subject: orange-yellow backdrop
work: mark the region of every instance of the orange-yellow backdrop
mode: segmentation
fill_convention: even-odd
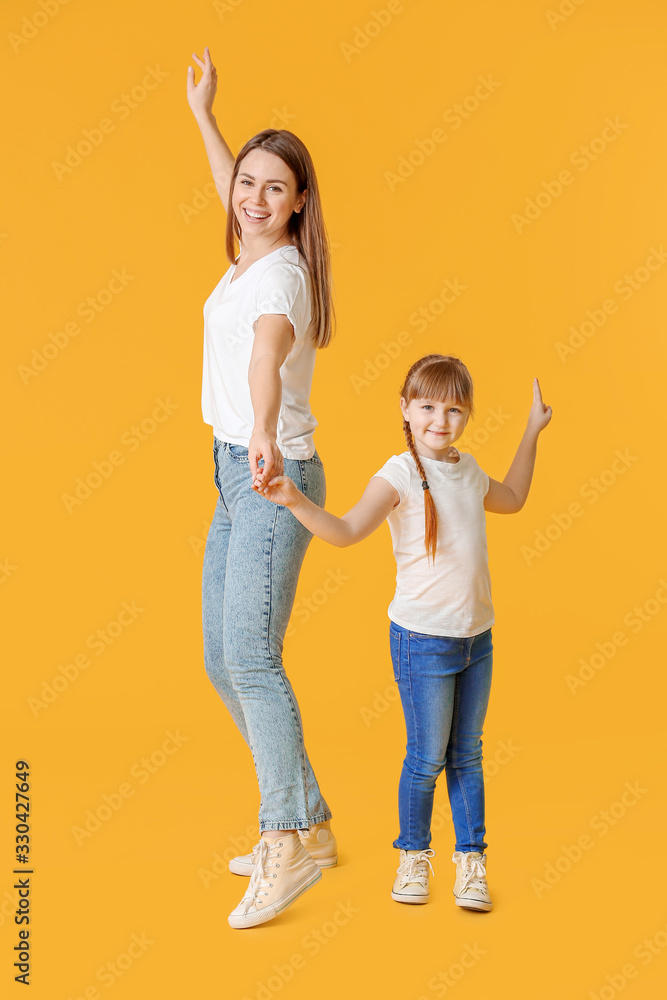
[[[664,324],[667,251],[666,155],[667,11],[659,0],[574,0],[450,3],[402,0],[167,2],[11,0],[2,9],[3,191],[0,249],[6,281],[1,587],[4,627],[0,961],[3,990],[23,995],[15,978],[14,763],[29,760],[32,804],[31,996],[48,1000],[204,996],[262,1000],[274,997],[533,998],[659,997],[667,977],[667,924],[662,857],[666,823],[664,761],[664,632],[667,568],[663,546]],[[475,377],[478,415],[466,441],[484,469],[502,479],[521,435],[536,374],[555,416],[542,438],[531,497],[520,515],[487,519],[496,612],[494,682],[486,730],[488,872],[495,905],[491,915],[462,912],[452,903],[452,832],[444,779],[435,797],[433,901],[424,908],[400,907],[388,896],[396,862],[396,791],[405,734],[389,662],[386,612],[395,580],[388,529],[347,551],[313,540],[304,564],[285,661],[300,699],[309,750],[335,818],[341,863],[281,919],[251,932],[231,931],[226,921],[245,884],[225,870],[226,859],[255,841],[258,798],[250,756],[204,673],[200,624],[200,579],[205,532],[215,504],[211,431],[200,416],[202,305],[224,270],[223,210],[213,194],[204,149],[185,97],[186,67],[208,43],[219,70],[217,118],[232,150],[266,125],[291,128],[306,142],[316,162],[333,253],[339,333],[319,359],[312,400],[332,511],[344,513],[388,456],[404,449],[396,392],[408,364],[433,349],[460,355]]]

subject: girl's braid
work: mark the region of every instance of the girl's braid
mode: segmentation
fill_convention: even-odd
[[[403,419],[403,428],[409,451],[416,465],[419,474],[424,495],[425,513],[425,542],[428,555],[431,560],[435,559],[437,543],[437,516],[435,506],[424,469],[415,447],[413,435],[408,421]]]

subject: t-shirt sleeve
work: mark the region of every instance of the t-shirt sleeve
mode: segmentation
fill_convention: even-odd
[[[398,456],[392,456],[385,464],[375,475],[387,480],[398,492],[400,499],[399,506],[403,504],[409,494],[410,486],[410,472],[405,462]]]
[[[285,262],[281,262],[266,269],[258,281],[255,303],[250,320],[252,327],[260,316],[268,314],[285,314],[294,328],[295,341],[305,336],[310,316],[309,302],[303,275],[297,266]],[[309,280],[305,275],[305,281]]]
[[[471,467],[471,473],[474,482],[480,492],[482,498],[485,497],[489,489],[490,481],[488,474],[481,469],[476,460],[469,452],[467,457]]]

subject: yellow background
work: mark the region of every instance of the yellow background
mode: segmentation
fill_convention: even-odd
[[[2,7],[3,185],[0,250],[5,283],[2,582],[3,674],[0,978],[8,995],[23,995],[13,980],[13,762],[30,760],[33,805],[32,997],[227,997],[526,998],[659,997],[667,978],[665,882],[664,671],[664,317],[667,270],[651,252],[667,240],[666,166],[667,11],[659,0],[562,2],[470,2],[229,2],[48,2],[13,0]],[[536,374],[555,416],[542,437],[530,500],[519,516],[487,518],[496,611],[494,680],[486,728],[488,877],[495,908],[488,916],[459,910],[453,903],[453,840],[444,777],[437,791],[431,904],[399,907],[388,896],[397,862],[397,785],[405,737],[389,659],[386,610],[393,591],[394,569],[387,526],[355,548],[340,551],[314,539],[304,564],[285,660],[303,711],[308,749],[333,812],[341,863],[282,917],[254,931],[231,931],[226,919],[246,885],[219,861],[254,843],[258,797],[251,759],[204,672],[199,616],[203,538],[215,504],[211,429],[200,420],[202,304],[225,270],[223,209],[204,192],[210,179],[203,144],[185,98],[186,65],[208,43],[218,70],[217,118],[233,151],[266,125],[291,128],[307,143],[316,165],[333,252],[339,330],[333,345],[319,356],[312,401],[332,512],[345,512],[389,455],[404,450],[396,393],[409,363],[431,350],[462,356],[476,380],[477,419],[467,436],[483,469],[502,480],[523,430]],[[69,513],[62,498],[116,450],[123,460]],[[134,602],[141,610],[99,656],[86,642]],[[618,308],[562,359],[557,348],[610,298]],[[106,117],[114,125],[70,171],[53,167]],[[89,323],[76,310],[125,269],[126,283]],[[573,178],[524,224],[514,219],[566,169]],[[81,330],[30,376],[23,370],[73,321]],[[90,661],[41,708],[32,703],[84,652]],[[141,86],[149,66],[165,75],[123,114],[124,95]],[[448,278],[466,289],[443,308],[439,296]],[[76,840],[89,812],[102,810],[98,831]],[[413,167],[399,183],[387,179],[411,153]],[[170,402],[169,418],[150,424],[158,400]],[[431,317],[422,333],[409,318],[423,307]],[[495,80],[493,93],[474,99],[480,78]],[[585,683],[567,685],[593,657]],[[144,420],[144,440],[129,444]],[[403,330],[412,343],[393,348]]]

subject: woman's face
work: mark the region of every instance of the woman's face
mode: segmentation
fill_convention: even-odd
[[[296,179],[292,171],[280,157],[259,147],[250,151],[241,162],[232,194],[232,207],[241,228],[243,238],[268,237],[271,244],[287,232],[287,227],[293,213],[301,210],[306,200],[306,192],[298,193]]]

